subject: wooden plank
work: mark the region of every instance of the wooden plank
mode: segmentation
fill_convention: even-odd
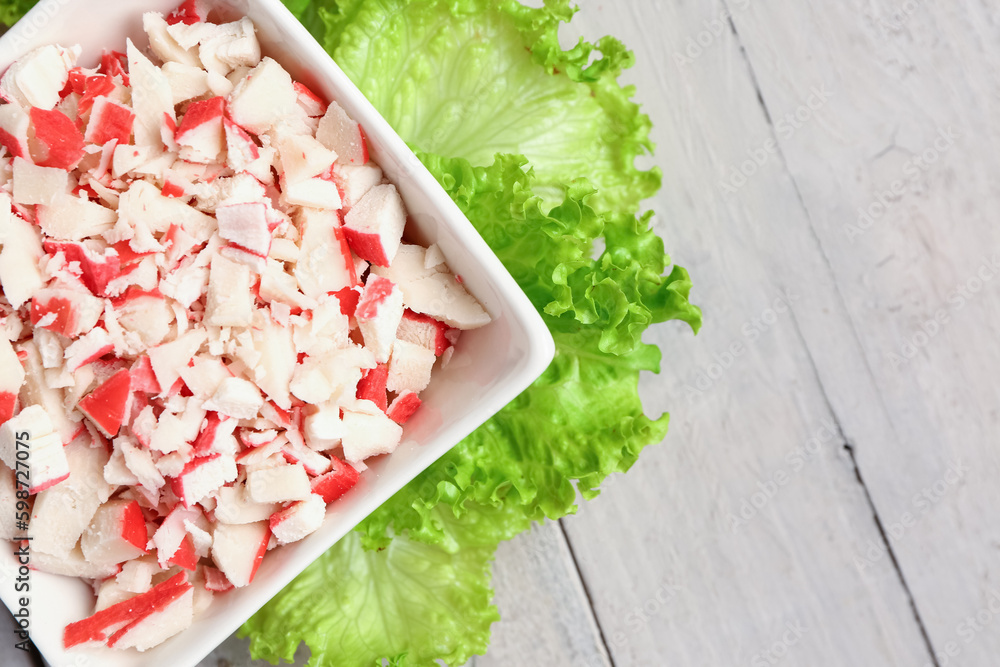
[[[812,318],[811,326],[848,326],[834,283],[781,156],[769,154],[737,196],[726,197],[719,181],[747,158],[747,147],[766,146],[775,133],[759,104],[753,80],[734,37],[720,3],[644,3],[636,0],[611,6],[587,5],[573,27],[581,32],[626,35],[639,60],[631,76],[657,126],[658,160],[664,167],[665,189],[654,203],[668,247],[695,276],[697,301],[705,306],[707,327],[696,340],[671,325],[651,335],[665,350],[664,376],[645,382],[649,412],[674,411],[672,434],[664,445],[647,451],[631,474],[565,524],[616,665],[676,664],[693,665],[766,664],[780,660],[782,665],[923,664],[929,657],[905,590],[889,558],[882,558],[861,574],[853,558],[868,543],[881,544],[880,532],[801,335],[800,311]],[[678,60],[699,38],[686,63]],[[746,524],[733,525],[743,508]]]
[[[37,667],[30,654],[15,647],[18,641],[15,634],[17,627],[14,618],[6,607],[0,604],[0,615],[3,619],[0,624],[0,664],[4,667]]]
[[[199,664],[199,667],[265,667],[272,664],[264,660],[251,660],[249,653],[250,639],[241,639],[233,635],[217,648]],[[293,664],[299,666],[307,664],[310,655],[309,651],[304,645],[300,645]]]
[[[996,207],[987,155],[998,154],[988,120],[996,58],[996,22],[972,4],[927,8],[893,17],[889,2],[835,7],[813,2],[794,8],[730,3],[774,124],[755,107],[754,90],[731,34],[715,31],[721,6],[671,7],[634,2],[643,16],[584,8],[587,33],[614,32],[640,51],[639,89],[656,117],[667,186],[656,204],[676,257],[695,272],[701,302],[709,305],[709,327],[698,341],[679,338],[675,327],[657,335],[668,353],[670,377],[645,383],[651,411],[674,410],[674,433],[665,446],[650,451],[632,474],[568,523],[617,664],[725,664],[751,662],[768,649],[785,664],[924,664],[919,633],[839,437],[819,438],[818,453],[798,466],[795,452],[835,414],[853,446],[887,528],[902,526],[894,547],[936,644],[955,641],[963,662],[988,665],[997,651],[997,632],[961,633],[961,619],[989,606],[988,582],[997,567],[987,546],[997,538],[985,516],[995,496],[996,462],[986,436],[995,432],[996,391],[987,374],[997,363],[989,338],[997,313],[993,282],[961,301],[953,290],[978,272],[981,250],[997,248],[987,214]],[[846,227],[894,181],[952,118],[967,132],[890,202],[861,236]],[[514,613],[517,632],[500,629],[489,660],[512,655],[523,664],[543,664],[554,655],[535,626],[549,605],[528,606]],[[777,492],[747,523],[732,531],[728,517],[771,480]],[[956,460],[975,461],[961,480],[924,505],[914,497],[943,479]],[[798,111],[826,81],[832,94],[800,127],[779,125],[784,115]],[[762,149],[767,156],[745,185],[718,185]],[[515,576],[502,582],[501,600],[540,594],[536,584],[506,588]],[[681,65],[672,57],[706,33],[700,55]],[[943,309],[948,318],[925,342],[917,333]],[[908,338],[920,352],[916,360],[895,363]],[[779,313],[772,301],[790,289],[790,313]],[[859,573],[846,566],[858,558],[871,560]],[[901,524],[908,512],[920,519],[912,528]],[[942,233],[941,219],[959,221]]]
[[[491,667],[503,665],[541,665],[587,667],[606,667],[610,665],[597,627],[564,535],[557,523],[549,522],[500,546],[494,568],[494,583],[497,592],[496,601],[503,619],[493,627],[493,637],[488,655],[469,661],[469,667]],[[249,641],[233,636],[201,663],[201,667],[263,667],[269,663],[249,660]],[[297,654],[295,665],[306,665],[310,652],[303,645]]]
[[[810,123],[780,142],[848,314],[847,326],[830,326],[802,310],[803,331],[834,409],[855,446],[862,473],[881,516],[897,537],[892,544],[941,663],[993,664],[1000,649],[995,610],[1000,611],[994,583],[1000,575],[995,546],[1000,539],[1000,524],[994,519],[1000,456],[995,444],[1000,403],[995,379],[1000,357],[994,339],[1000,317],[1000,281],[995,280],[1000,234],[995,221],[1000,202],[995,176],[1000,170],[1000,133],[995,122],[1000,36],[995,6],[974,2],[880,2],[756,4],[734,18],[773,119],[792,111],[812,85],[824,83],[835,93]],[[859,568],[884,557],[878,550],[859,549]]]
[[[490,650],[487,655],[472,661],[473,667],[498,667],[512,665],[540,665],[586,667],[608,667],[610,663],[565,537],[558,523],[548,522],[500,546],[494,568],[494,583],[497,593],[496,601],[503,619],[494,626]]]

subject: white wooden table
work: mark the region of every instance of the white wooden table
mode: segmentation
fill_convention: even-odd
[[[1000,447],[996,446],[1000,413],[1000,279],[1000,132],[991,121],[1000,102],[1000,5],[982,0],[701,0],[588,0],[566,36],[615,34],[634,49],[639,63],[628,75],[653,121],[665,188],[651,204],[675,260],[691,270],[707,325],[696,339],[681,326],[663,325],[650,338],[665,349],[664,374],[643,380],[649,413],[673,412],[671,435],[576,516],[535,530],[500,549],[495,579],[504,620],[495,627],[492,651],[474,665],[685,666],[997,665],[1000,661]],[[245,644],[234,639],[203,664],[247,665]],[[0,665],[31,664],[6,641],[0,643]]]

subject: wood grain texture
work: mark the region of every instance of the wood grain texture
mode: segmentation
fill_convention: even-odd
[[[907,593],[889,556],[877,558],[862,573],[854,561],[870,545],[885,550],[881,534],[816,367],[818,355],[848,376],[865,361],[857,347],[810,345],[804,331],[853,339],[851,321],[826,258],[778,145],[781,130],[760,104],[755,78],[728,20],[759,5],[668,2],[586,6],[574,28],[592,34],[596,29],[627,37],[639,61],[631,76],[657,127],[658,163],[664,167],[664,193],[652,204],[660,213],[660,227],[677,261],[691,269],[696,284],[695,299],[705,307],[707,326],[695,341],[667,327],[653,336],[665,349],[665,374],[646,383],[649,410],[673,410],[672,434],[664,446],[647,451],[627,479],[566,524],[616,665],[672,664],[695,665],[784,664],[807,665],[881,664],[922,666],[930,657]],[[766,37],[778,52],[789,39],[824,47],[816,39],[802,38],[803,28],[788,24]],[[790,111],[808,104],[823,78],[798,84]],[[649,592],[666,584],[677,594],[659,607]],[[730,517],[743,506],[752,517],[734,531]],[[808,58],[805,52],[794,58],[776,54],[792,70]],[[835,98],[811,100],[821,112]],[[801,112],[819,126],[816,109]],[[726,181],[743,166],[748,177]],[[831,426],[835,436],[823,438],[822,425]],[[799,449],[817,451],[807,459]],[[875,117],[877,106],[863,112]]]
[[[38,667],[34,661],[31,653],[18,649],[16,645],[19,640],[15,634],[18,629],[13,617],[5,607],[0,604],[0,638],[0,666],[7,667]]]
[[[500,546],[494,568],[494,582],[497,592],[496,601],[503,620],[494,626],[490,650],[485,657],[474,659],[470,664],[475,667],[504,667],[512,665],[544,665],[556,667],[609,667],[610,662],[565,537],[558,523],[549,522]]]
[[[1000,204],[997,181],[1000,134],[995,123],[1000,59],[1000,27],[995,2],[800,2],[780,7],[759,2],[734,19],[772,118],[786,114],[809,87],[823,81],[835,93],[813,121],[780,143],[848,315],[848,328],[802,327],[834,410],[855,447],[862,472],[882,520],[897,536],[891,543],[941,664],[993,665],[1000,650],[997,546],[1000,542],[1000,523],[995,520],[1000,453],[995,446],[1000,402],[995,379],[1000,363],[995,337],[1000,314],[999,235],[995,220]]]
[[[650,205],[674,258],[692,272],[707,326],[697,339],[678,325],[659,326],[647,339],[664,347],[664,373],[641,382],[649,413],[673,412],[671,435],[576,516],[538,528],[501,548],[494,574],[501,620],[489,654],[471,665],[679,665],[688,666],[995,665],[1000,654],[1000,524],[993,517],[997,504],[1000,353],[994,339],[1000,324],[999,132],[992,123],[1000,97],[1000,8],[978,0],[860,0],[777,3],[760,0],[586,0],[565,38],[614,34],[636,51],[637,66],[626,75],[653,120],[665,189]],[[202,663],[206,667],[250,666],[244,642],[233,638]],[[0,664],[22,667],[32,664],[8,642],[0,645]]]
[[[493,627],[493,640],[489,655],[471,660],[468,667],[495,667],[510,665],[540,665],[586,667],[606,667],[610,665],[578,573],[563,534],[556,522],[539,526],[500,547],[494,569],[494,580],[497,591],[496,601],[504,620]],[[262,667],[270,663],[249,660],[249,641],[233,636],[202,662],[200,667]],[[305,646],[301,646],[296,656],[295,665],[306,665],[310,652]]]

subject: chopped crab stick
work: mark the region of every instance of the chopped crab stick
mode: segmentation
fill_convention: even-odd
[[[30,405],[0,426],[0,459],[9,469],[16,470],[27,464],[30,483],[29,494],[38,493],[67,479],[71,473],[63,448],[63,442],[57,433],[53,432],[52,422],[44,409],[36,405]]]
[[[292,115],[297,105],[298,96],[290,76],[274,59],[266,57],[235,87],[230,97],[229,113],[231,118],[237,125],[254,134],[260,134],[269,130],[284,118]]]
[[[174,137],[180,148],[180,158],[190,162],[209,163],[216,162],[226,147],[226,138],[223,125],[226,103],[224,97],[217,97],[192,103],[183,117]]]
[[[253,523],[234,525],[221,523],[216,525],[212,549],[212,558],[218,568],[235,588],[244,587],[251,583],[266,552],[271,533],[268,521],[260,521]]]
[[[69,71],[75,64],[81,52],[80,46],[69,49],[53,45],[46,45],[38,48],[23,56],[8,68],[0,80],[0,97],[13,105],[17,105],[24,109],[36,107],[46,110],[52,109],[60,100],[60,93],[65,87],[69,77]]]
[[[251,500],[258,503],[268,503],[292,501],[307,498],[311,492],[310,479],[304,467],[297,465],[282,465],[253,471],[248,475],[247,482],[248,495]]]
[[[310,297],[317,299],[323,295],[349,288],[357,282],[353,274],[353,262],[351,251],[334,212],[303,208],[298,212],[298,221],[301,232],[300,250],[301,256],[294,269],[294,274],[301,292]]]
[[[323,116],[327,110],[327,106],[325,102],[306,86],[299,82],[294,82],[293,86],[296,92],[299,106],[303,108],[307,115],[314,118]]]
[[[121,370],[80,401],[78,407],[105,436],[113,437],[118,434],[126,415],[131,396],[131,380],[130,373],[126,370]]]
[[[356,165],[362,165],[368,162],[369,156],[364,133],[359,123],[353,120],[349,116],[338,103],[333,102],[329,106],[319,125],[317,132],[317,139],[326,146],[337,153],[345,164]]]
[[[120,500],[106,503],[97,511],[87,531],[81,539],[81,546],[84,556],[88,561],[112,565],[138,558],[146,553],[147,533],[145,520],[137,501],[126,501]]]
[[[140,617],[119,630],[108,639],[108,647],[121,649],[134,648],[142,652],[160,644],[167,639],[190,626],[193,620],[195,590],[193,586],[151,613]]]
[[[203,566],[203,572],[205,579],[205,588],[210,591],[217,592],[224,592],[234,589],[233,585],[219,569],[209,566]]]
[[[43,167],[57,168],[69,171],[73,170],[84,156],[84,137],[70,118],[60,111],[41,109],[33,106],[29,114],[32,128],[38,148],[35,157],[36,163]]]
[[[400,340],[420,345],[432,351],[436,356],[441,356],[451,344],[446,335],[451,328],[446,324],[426,315],[422,315],[406,309],[395,336]]]
[[[370,276],[366,284],[355,313],[365,343],[374,353],[377,362],[384,363],[389,360],[395,338],[403,313],[403,295],[400,289],[390,280],[377,276]]]
[[[370,156],[363,128],[337,102],[322,99],[272,58],[263,57],[254,24],[246,17],[227,23],[209,22],[204,0],[188,0],[171,13],[145,12],[141,21],[149,42],[106,51],[94,70],[77,67],[80,47],[43,46],[27,54],[0,76],[0,160],[9,178],[0,178],[0,309],[6,333],[0,345],[0,506],[12,505],[19,490],[13,470],[29,454],[32,568],[92,581],[98,612],[64,628],[66,648],[92,643],[144,652],[189,627],[217,594],[250,585],[268,550],[305,539],[321,527],[330,505],[358,486],[367,459],[395,451],[441,356],[447,363],[460,330],[482,326],[490,317],[448,267],[442,249],[402,242],[408,214],[401,195]],[[0,522],[0,538],[18,534],[8,516]]]
[[[245,485],[235,485],[220,488],[218,492],[218,503],[215,510],[215,517],[218,522],[229,524],[244,524],[267,520],[280,506],[276,503],[261,503],[255,502],[248,498]]]
[[[84,138],[88,144],[104,145],[112,141],[121,146],[129,143],[136,117],[132,109],[123,104],[102,96],[95,98]]]
[[[104,642],[107,637],[126,625],[142,619],[165,607],[191,589],[192,585],[188,583],[186,574],[180,573],[154,587],[146,593],[140,594],[98,612],[86,619],[69,624],[64,631],[64,649],[91,642]]]
[[[392,420],[401,425],[405,424],[420,407],[422,402],[416,393],[411,391],[407,391],[398,395],[388,407],[387,414]]]
[[[333,457],[332,462],[333,469],[324,475],[313,479],[311,483],[312,492],[322,497],[326,503],[330,503],[338,499],[358,484],[359,474],[355,468]]]
[[[265,203],[244,203],[242,204],[232,204],[220,207],[216,211],[220,236],[232,245],[260,258],[265,260],[270,250],[272,237],[268,225]]]
[[[344,228],[347,240],[351,248],[359,257],[376,265],[386,267],[390,265],[399,247],[406,219],[404,207],[394,185],[379,185],[371,189],[346,215]]]
[[[79,338],[65,349],[66,369],[71,373],[88,364],[114,351],[113,343],[107,331],[102,328],[95,328]]]
[[[15,204],[34,205],[51,205],[69,192],[69,176],[66,170],[35,165],[31,162],[19,157],[14,157],[12,177],[13,187],[13,200]]]
[[[386,386],[388,391],[398,394],[422,392],[430,383],[432,370],[436,360],[435,352],[421,345],[397,339],[393,345],[392,353],[388,366],[388,372]]]
[[[14,416],[18,395],[25,378],[25,371],[12,345],[6,338],[0,337],[0,425],[4,424]]]
[[[318,529],[321,525],[325,517],[326,505],[324,498],[315,494],[311,494],[304,500],[293,502],[285,508],[271,516],[269,520],[269,527],[279,544],[287,544],[301,540]]]
[[[69,242],[45,241],[44,246],[45,252],[50,255],[62,252],[67,262],[75,262],[79,264],[81,275],[81,279],[86,287],[94,296],[106,296],[105,292],[109,283],[116,277],[121,274],[121,262],[118,252],[112,248],[106,248],[100,253],[79,242]]]
[[[90,447],[89,438],[83,436],[63,448],[71,473],[66,480],[39,493],[35,499],[29,528],[34,554],[45,554],[53,557],[48,562],[43,558],[32,558],[33,566],[44,571],[73,576],[91,577],[114,568],[114,565],[89,563],[79,549],[74,550],[81,536],[87,531],[94,515],[102,504],[108,500],[114,489],[103,480],[103,472],[110,458],[104,448]]]
[[[187,463],[179,475],[171,479],[171,488],[186,508],[202,501],[210,493],[222,486],[235,480],[237,476],[237,470],[234,456],[216,453],[208,456],[196,458]]]
[[[377,405],[384,411],[387,407],[387,382],[389,375],[389,368],[384,364],[379,364],[376,368],[367,372],[357,386],[357,398],[361,400],[367,400],[371,401]]]
[[[369,457],[393,452],[401,441],[402,429],[375,405],[365,401],[358,402],[367,403],[370,408],[364,411],[356,410],[344,410],[344,432],[342,443],[344,455],[348,462],[360,462]]]

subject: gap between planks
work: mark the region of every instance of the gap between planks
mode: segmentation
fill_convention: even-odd
[[[491,646],[485,656],[476,656],[467,667],[504,667],[510,664],[574,665],[580,667],[614,667],[604,635],[577,560],[561,522],[546,521],[500,546],[493,568],[493,584],[496,591],[495,602],[500,609],[501,620],[493,626]]]
[[[846,443],[844,447],[849,454],[857,481],[871,510],[881,541],[904,592],[932,663],[936,667],[941,667],[938,658],[913,594],[898,561],[894,548],[885,531],[884,524],[863,477],[852,445],[844,433],[839,416],[828,396],[827,388],[793,310],[791,314],[824,400],[836,426],[840,438]],[[766,121],[771,130],[772,137],[777,137],[777,132],[753,63],[749,57],[738,29],[733,20],[733,13],[729,7],[729,0],[720,0],[727,11],[727,22],[740,51]],[[814,221],[803,197],[796,175],[789,169],[781,144],[776,139],[775,144],[776,150],[808,222],[810,231],[814,238],[829,272],[833,274],[833,267],[816,230]],[[843,309],[847,311],[847,304],[838,284],[834,285]],[[852,331],[857,339],[857,333],[852,321]]]
[[[573,548],[571,539],[566,530],[564,522],[560,519],[558,523],[560,534],[565,542],[576,575],[585,595],[591,618],[597,629],[607,660],[611,667],[616,667],[614,657],[607,639],[606,635],[596,611],[592,595]]]

